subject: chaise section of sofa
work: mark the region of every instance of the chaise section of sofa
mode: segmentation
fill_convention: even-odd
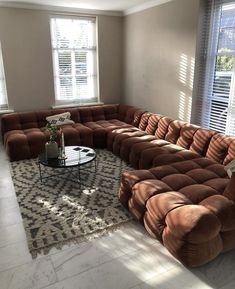
[[[213,259],[220,253],[235,247],[235,203],[224,195],[225,190],[229,183],[229,180],[223,166],[212,160],[205,158],[199,158],[197,159],[174,163],[169,165],[160,166],[147,170],[137,170],[123,173],[119,194],[119,198],[123,204],[134,215],[136,219],[142,222],[149,233],[156,238],[178,259],[187,266],[192,267],[201,265]]]

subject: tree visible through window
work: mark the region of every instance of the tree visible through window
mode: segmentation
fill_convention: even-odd
[[[63,103],[93,103],[98,102],[97,77],[97,66],[96,43],[96,39],[95,18],[77,18],[73,19],[69,18],[51,18],[51,30],[53,55],[54,73],[55,85],[56,101],[58,104]]]

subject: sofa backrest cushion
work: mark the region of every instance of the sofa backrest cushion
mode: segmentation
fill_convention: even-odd
[[[160,119],[164,116],[157,114],[152,114],[148,113],[149,116],[147,120],[148,120],[147,126],[146,126],[145,130],[148,134],[155,135],[156,130],[157,130]]]
[[[150,118],[152,115],[151,113],[147,112],[146,112],[142,114],[140,121],[138,125],[138,128],[144,131],[145,131],[150,134],[150,132],[147,132],[147,128],[149,124]]]
[[[94,107],[91,109],[92,115],[92,117],[93,121],[104,120],[105,120],[105,116],[103,107]]]
[[[84,123],[93,121],[92,113],[91,108],[86,107],[82,107],[80,108],[79,109],[80,119],[81,123]]]
[[[139,109],[137,109],[134,114],[133,120],[131,124],[136,127],[139,127],[140,123],[142,119],[142,116],[146,113],[145,110]]]
[[[130,122],[131,117],[129,114],[127,117],[128,112],[132,107],[128,105],[119,105],[118,110],[118,114],[119,120],[124,121],[126,120],[124,119],[129,119]],[[130,115],[130,113],[134,114],[134,111],[131,110],[129,113]]]
[[[200,127],[195,125],[189,124],[187,124],[183,126],[180,132],[180,136],[177,141],[176,144],[186,149],[189,149],[193,142],[194,135],[196,132]]]
[[[56,114],[57,113],[53,113],[53,111],[49,110],[45,110],[36,112],[35,113],[37,119],[37,123],[39,128],[41,127],[45,127],[47,122],[46,119],[46,117]],[[21,129],[23,129],[22,126]]]
[[[135,111],[135,109],[130,106],[126,105],[119,105],[118,110],[118,116],[119,120],[126,122],[129,124],[133,123],[132,122]]]
[[[230,144],[228,150],[227,154],[224,160],[223,164],[226,165],[230,162],[235,159],[235,142],[234,137]]]
[[[168,128],[170,124],[173,120],[168,117],[163,117],[159,120],[157,128],[155,132],[155,136],[160,139],[165,139],[165,135],[166,136],[168,132]]]
[[[107,105],[103,106],[103,107],[105,118],[106,120],[117,119],[118,119],[118,105]]]
[[[199,128],[195,133],[193,137],[193,141],[190,147],[190,150],[199,154],[202,156],[206,156],[207,151],[209,146],[209,144],[215,132],[211,130],[203,128]]]
[[[127,105],[123,105],[121,103],[118,107],[118,119],[127,123],[127,124],[131,124],[135,126],[138,126],[139,123],[142,115],[144,112],[144,110],[131,106]]]
[[[21,129],[36,128],[38,127],[37,118],[35,113],[33,112],[27,112],[19,114],[19,120],[21,125]]]
[[[18,113],[12,113],[8,114],[2,115],[1,120],[1,128],[2,134],[3,134],[8,131],[13,130],[20,130],[21,128],[20,117]]]
[[[221,133],[216,133],[212,138],[210,142],[206,156],[207,157],[214,160],[219,163],[224,164],[226,164],[235,157],[233,149],[234,147],[235,142],[235,138],[227,136]],[[229,149],[231,145],[231,149],[229,151]]]
[[[169,124],[167,133],[165,137],[165,140],[170,142],[174,144],[176,144],[180,136],[182,128],[187,124],[183,121],[175,120]]]

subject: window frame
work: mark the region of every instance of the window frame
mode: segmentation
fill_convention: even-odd
[[[193,100],[193,107],[191,115],[193,122],[201,126],[220,132],[231,135],[235,135],[235,129],[234,118],[231,122],[231,111],[234,111],[235,97],[235,52],[230,53],[234,60],[234,65],[230,72],[230,77],[231,79],[229,83],[221,83],[223,77],[227,78],[226,74],[229,71],[219,68],[217,61],[219,56],[227,56],[225,51],[220,51],[223,47],[219,46],[223,28],[221,21],[223,13],[223,9],[225,5],[235,5],[235,0],[208,0],[201,3],[201,12],[200,14],[196,53],[196,61],[194,81]],[[229,86],[229,92],[227,86],[222,91],[220,86],[224,85]]]
[[[7,111],[9,108],[8,98],[6,82],[5,72],[4,65],[2,49],[1,40],[0,43],[0,71],[1,69],[0,76],[0,80],[3,91],[3,98],[5,101],[5,103],[1,103],[0,101],[0,112],[5,111]]]
[[[54,107],[73,106],[88,105],[92,105],[99,104],[100,102],[99,76],[99,65],[98,58],[99,60],[98,49],[98,17],[96,16],[85,15],[63,14],[51,14],[49,21],[50,29],[52,61],[53,68],[54,90]],[[94,60],[95,74],[93,75],[94,79],[93,81],[94,85],[94,89],[95,97],[91,98],[83,99],[79,98],[63,99],[59,99],[57,95],[60,95],[60,87],[58,84],[59,76],[59,72],[57,68],[59,68],[58,60],[59,58],[54,56],[57,50],[57,54],[60,48],[53,48],[53,39],[52,35],[54,32],[52,26],[52,19],[56,19],[87,20],[92,20],[95,26],[94,31],[95,42],[94,51]],[[70,62],[75,66],[71,68],[73,71],[76,65],[74,59]],[[64,49],[66,50],[75,52],[74,47],[69,49]],[[76,75],[72,74],[72,79]],[[74,88],[74,83],[73,86]]]

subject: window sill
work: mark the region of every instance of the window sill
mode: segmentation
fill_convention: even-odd
[[[54,105],[53,104],[52,109],[67,108],[79,107],[88,106],[102,105],[105,103],[101,102],[94,102],[96,103],[80,104],[68,104]]]
[[[0,110],[0,115],[3,114],[12,113],[15,111],[11,109],[6,109],[4,110]]]

